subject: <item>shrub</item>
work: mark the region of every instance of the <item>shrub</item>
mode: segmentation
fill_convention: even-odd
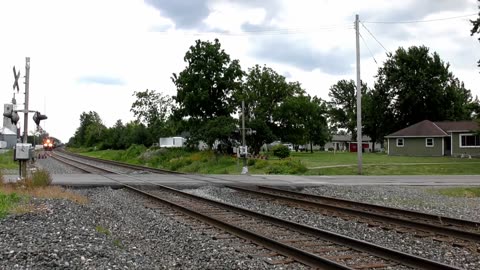
[[[255,162],[254,168],[257,169],[262,169],[268,166],[270,164],[265,160],[259,160]]]
[[[248,159],[247,161],[247,165],[250,166],[254,166],[256,164],[256,160],[254,159]]]
[[[45,170],[38,170],[34,172],[31,177],[32,181],[33,187],[43,187],[48,186],[51,184],[52,180],[51,176],[49,172]]]
[[[286,158],[290,156],[290,151],[287,146],[286,146],[282,144],[278,144],[272,148],[273,154],[275,156],[281,159],[282,159]]]
[[[126,150],[123,156],[124,160],[130,159],[131,158],[135,158],[139,156],[147,150],[147,148],[143,145],[139,145],[133,144]]]
[[[169,170],[176,171],[191,164],[192,164],[192,160],[186,157],[178,157],[180,158],[176,158],[172,159],[169,161],[167,166]]]
[[[308,169],[299,161],[287,160],[282,161],[277,163],[274,163],[269,166],[265,170],[267,174],[302,174],[308,171]]]

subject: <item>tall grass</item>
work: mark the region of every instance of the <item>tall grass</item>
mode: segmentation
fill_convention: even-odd
[[[17,187],[22,187],[27,189],[31,189],[43,187],[46,187],[50,185],[52,181],[52,178],[49,172],[45,170],[36,170],[31,176],[21,180],[16,183]]]
[[[0,193],[0,218],[1,218],[5,217],[10,210],[15,204],[19,202],[21,198],[15,193],[7,194]]]

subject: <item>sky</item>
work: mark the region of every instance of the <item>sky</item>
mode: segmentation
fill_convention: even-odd
[[[361,79],[372,87],[378,70],[386,58],[386,53],[404,47],[425,45],[451,65],[450,69],[472,92],[473,96],[480,95],[480,76],[477,61],[480,57],[478,36],[470,36],[471,24],[468,20],[477,18],[478,4],[476,0],[406,0],[402,1],[368,0],[179,0],[16,0],[0,1],[0,103],[10,103],[13,96],[13,65],[25,75],[25,57],[30,57],[30,109],[39,111],[49,117],[40,125],[51,135],[67,143],[79,126],[81,112],[97,111],[107,127],[111,127],[119,118],[125,123],[134,119],[130,110],[134,91],[154,90],[173,97],[177,92],[171,80],[172,73],[180,73],[185,66],[184,55],[197,39],[213,41],[217,37],[231,58],[239,60],[243,71],[257,64],[271,67],[291,81],[299,81],[308,94],[328,100],[329,88],[340,79],[356,79],[354,15],[360,15]],[[21,92],[16,95],[18,109],[24,108],[23,77],[20,83]],[[35,129],[31,114],[29,120],[29,132]],[[23,116],[19,124],[23,128]]]

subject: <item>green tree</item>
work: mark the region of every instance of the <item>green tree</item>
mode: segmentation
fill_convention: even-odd
[[[171,114],[173,106],[173,101],[169,96],[165,96],[153,90],[148,90],[141,92],[135,92],[133,94],[136,98],[130,109],[138,121],[146,126],[151,136],[151,141],[156,141],[160,136],[172,136],[171,123],[167,123]]]
[[[476,20],[471,20],[472,25],[473,25],[471,30],[471,36],[473,36],[475,34],[480,33],[480,11]],[[479,59],[477,63],[480,68],[480,61]],[[480,4],[479,5],[479,10],[480,8]],[[477,39],[480,41],[480,38]],[[478,2],[480,3],[480,0]]]
[[[324,145],[329,138],[329,134],[326,117],[327,107],[324,101],[315,97],[313,99],[307,95],[288,97],[279,107],[275,114],[276,121],[283,132],[280,135],[282,141],[287,141],[297,145],[302,145],[308,143],[310,143],[312,153],[313,151],[313,144]]]
[[[310,149],[313,154],[313,145],[315,144],[323,147],[327,141],[331,140],[330,132],[328,126],[327,120],[328,110],[326,102],[320,98],[314,97],[311,101],[306,108],[305,113],[305,123],[307,131],[307,140],[310,144]]]
[[[187,119],[188,127],[192,138],[202,138],[206,137],[205,128],[197,128],[200,126],[215,125],[215,123],[208,123],[218,117],[223,117],[222,121],[228,119],[234,124],[234,120],[231,116],[236,107],[236,103],[234,99],[234,93],[241,89],[243,72],[241,68],[238,60],[231,60],[229,55],[222,49],[219,41],[216,38],[213,43],[208,41],[203,41],[197,40],[194,46],[191,46],[184,59],[187,64],[186,68],[178,74],[173,73],[172,80],[177,89],[177,95],[173,97],[178,104],[176,111],[177,117],[182,117]],[[209,134],[214,140],[223,137],[225,131],[222,129],[220,134]],[[208,145],[212,147],[213,143]],[[230,132],[234,132],[233,128]],[[226,125],[230,127],[233,125]]]
[[[330,108],[329,112],[331,123],[335,129],[342,128],[346,129],[352,137],[352,139],[356,139],[357,111],[356,113],[357,108],[356,87],[356,83],[352,80],[341,80],[331,87],[328,95],[332,99],[329,103]],[[366,84],[362,84],[362,96],[366,93],[367,88]]]
[[[98,143],[103,141],[104,136],[106,128],[103,124],[101,119],[97,112],[91,111],[87,113],[83,112],[80,116],[80,125],[77,129],[73,137],[69,139],[69,144],[77,147],[84,146],[84,147],[93,146]]]
[[[387,90],[375,84],[375,88],[370,90],[362,97],[362,115],[363,133],[371,138],[372,144],[372,152],[375,152],[375,143],[379,142],[383,146],[384,135],[385,136],[393,132],[393,128],[394,118],[392,106],[392,98]]]
[[[471,93],[463,85],[449,70],[449,64],[442,61],[437,53],[429,54],[429,49],[424,46],[418,47],[414,46],[406,50],[400,47],[394,54],[389,54],[387,59],[383,66],[379,68],[377,78],[376,87],[383,89],[392,100],[392,107],[395,123],[393,130],[396,130],[426,119],[433,121],[452,120],[465,120],[471,118],[472,111],[469,110],[472,99]]]
[[[283,131],[279,129],[274,120],[274,113],[285,100],[290,97],[305,93],[298,82],[288,83],[284,77],[269,67],[256,65],[248,70],[242,90],[236,93],[239,107],[241,100],[245,101],[245,110],[246,126],[257,132],[253,136],[247,136],[247,143],[253,153],[258,154],[263,144],[271,143],[279,137]]]

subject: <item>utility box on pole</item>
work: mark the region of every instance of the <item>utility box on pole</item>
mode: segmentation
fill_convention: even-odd
[[[23,143],[17,143],[15,147],[15,151],[14,160],[26,161],[31,159],[32,157],[32,146],[31,144]]]

